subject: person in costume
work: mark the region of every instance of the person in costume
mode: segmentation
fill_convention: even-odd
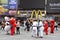
[[[44,29],[43,25],[43,21],[41,19],[39,22],[39,27],[40,25],[39,30],[39,37],[42,38],[43,38]]]
[[[54,20],[52,18],[50,21],[50,33],[54,33]]]
[[[37,20],[34,20],[32,26],[32,35],[33,37],[37,37],[37,28],[38,24]]]
[[[10,21],[11,29],[11,35],[14,35],[16,26],[16,21],[14,17],[11,17]]]
[[[9,33],[7,32],[9,32],[11,27],[9,21],[7,22],[5,22],[5,28],[4,28],[8,35]]]
[[[46,21],[44,21],[44,31],[47,36],[48,34],[48,22]]]

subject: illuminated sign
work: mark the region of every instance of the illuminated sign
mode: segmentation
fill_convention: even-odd
[[[60,0],[47,0],[47,7],[46,8],[48,13],[60,13]]]
[[[41,10],[35,11],[37,10],[33,10],[31,16],[31,20],[35,14],[36,19],[40,18],[38,16],[39,14],[42,18],[43,14]],[[47,13],[44,13],[44,17],[46,14]],[[45,12],[46,12],[46,11],[45,10]]]
[[[9,15],[15,15],[16,14],[16,10],[9,10]]]
[[[8,0],[9,9],[16,9],[17,7],[17,0]]]

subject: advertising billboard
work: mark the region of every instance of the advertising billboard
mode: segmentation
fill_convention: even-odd
[[[17,0],[8,0],[8,3],[9,9],[16,9],[17,7]]]
[[[48,13],[60,13],[60,0],[47,0],[47,7],[46,8]]]
[[[8,15],[8,0],[0,0],[1,5],[0,6],[0,15]]]
[[[9,10],[9,15],[15,15],[16,14],[16,10]]]

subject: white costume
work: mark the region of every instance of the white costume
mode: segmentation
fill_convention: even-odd
[[[37,38],[37,30],[38,22],[36,21],[34,21],[32,26],[33,26],[32,32],[32,36],[36,36]]]
[[[45,32],[43,32],[44,30],[44,29],[42,21],[40,21],[39,24],[40,28],[39,29],[39,37],[43,37],[43,33]]]
[[[5,25],[5,31],[9,31],[11,27],[9,22],[6,22]]]
[[[9,21],[9,17],[5,16],[4,19],[6,22]]]

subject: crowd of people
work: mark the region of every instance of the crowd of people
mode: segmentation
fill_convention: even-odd
[[[3,26],[1,27],[2,29],[3,30],[7,32],[8,35],[10,31],[10,35],[14,35],[15,33],[15,29],[18,35],[19,33],[20,35],[20,30],[19,32],[20,26],[20,20],[16,20],[16,18],[12,16],[12,17],[5,16],[1,24]]]
[[[38,37],[43,38],[45,32],[46,35],[48,35],[48,29],[50,26],[50,33],[53,34],[54,33],[54,29],[55,27],[58,32],[58,27],[57,29],[58,25],[54,19],[48,20],[40,20],[42,19],[38,20],[34,20],[30,19],[32,20],[26,19],[28,20],[24,21],[24,25],[25,29],[24,30],[30,31],[30,27],[32,31],[32,37]]]
[[[45,32],[46,35],[48,35],[48,27],[50,27],[50,32],[50,33],[54,33],[54,28],[55,26],[57,31],[58,29],[57,30],[58,25],[57,27],[58,24],[55,22],[56,21],[52,19],[48,21],[49,20],[40,20],[42,19],[38,20],[34,20],[30,19],[31,20],[27,19],[28,20],[24,20],[24,24],[23,24],[25,28],[24,27],[24,32],[26,29],[29,33],[31,27],[32,33],[32,37],[38,37],[43,38]],[[10,30],[10,35],[14,35],[15,34],[15,30],[16,30],[16,34],[20,34],[20,28],[21,24],[20,26],[20,20],[16,20],[16,18],[14,17],[9,17],[5,16],[4,19],[4,21],[2,21],[2,26],[3,30],[7,32],[7,35]],[[49,25],[50,23],[50,26]]]

